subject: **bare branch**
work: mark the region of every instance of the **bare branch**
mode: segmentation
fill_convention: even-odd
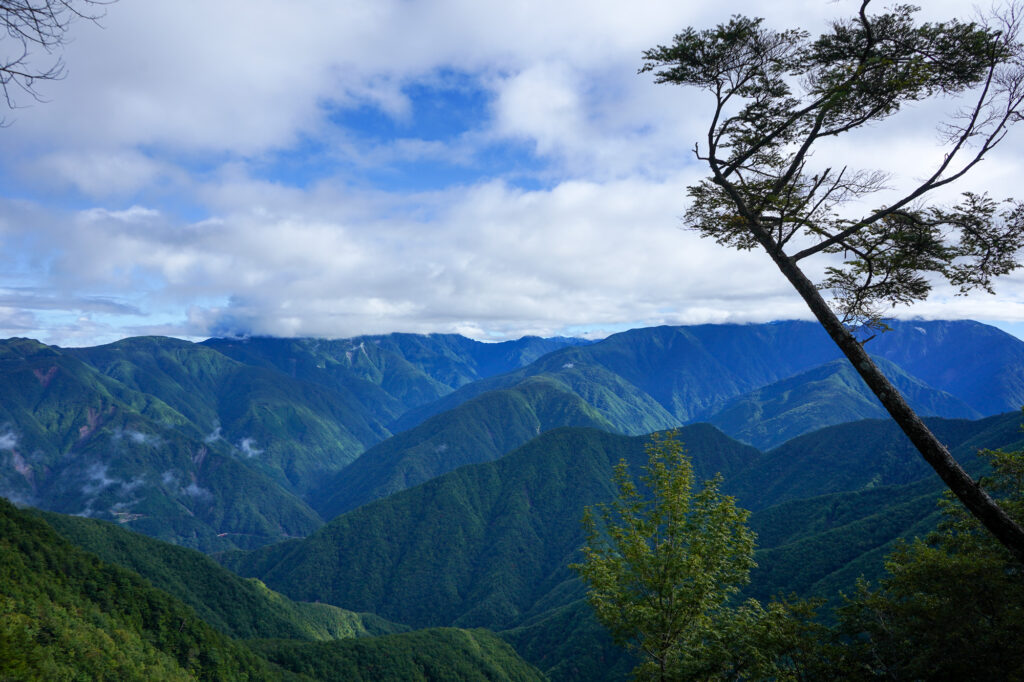
[[[58,56],[41,67],[34,59],[34,49],[50,56],[65,43],[68,28],[73,20],[84,19],[95,22],[104,15],[100,8],[115,0],[0,0],[0,47],[6,39],[16,50],[0,57],[0,95],[9,109],[21,108],[16,95],[20,92],[35,101],[44,101],[36,86],[38,81],[60,80],[66,74],[65,65]],[[0,118],[0,126],[5,120]]]

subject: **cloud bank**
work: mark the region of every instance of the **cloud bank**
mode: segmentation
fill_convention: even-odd
[[[484,339],[534,334],[598,334],[631,326],[807,317],[806,310],[765,257],[727,250],[680,228],[687,187],[702,176],[690,150],[706,125],[707,105],[695,93],[664,86],[636,74],[643,52],[688,25],[707,27],[735,13],[759,13],[754,2],[695,7],[690,3],[650,1],[638,9],[614,2],[476,3],[464,0],[320,2],[156,0],[111,4],[101,26],[78,22],[65,53],[69,76],[42,88],[48,102],[13,112],[12,127],[0,130],[0,250],[0,336],[30,336],[65,345],[88,345],[136,334],[164,334],[186,337],[259,334],[341,337],[394,331],[457,332]],[[892,171],[905,182],[922,173],[917,163],[940,155],[930,121],[956,103],[940,102],[911,107],[894,125],[872,128],[821,153]],[[1024,321],[1024,277],[1011,277],[997,284],[998,297],[956,298],[941,290],[928,304],[896,313]],[[991,189],[996,197],[1012,195],[1023,157],[1019,131],[959,189]],[[853,5],[807,0],[773,8],[770,25],[822,30],[829,18],[856,10]],[[963,13],[957,2],[930,3],[925,13],[939,18]]]

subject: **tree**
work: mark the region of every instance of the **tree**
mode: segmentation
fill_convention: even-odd
[[[1013,201],[996,201],[983,194],[966,193],[958,205],[928,203],[934,193],[964,176],[1004,139],[1010,126],[1020,120],[1024,93],[1024,51],[1018,41],[1019,9],[1016,5],[993,15],[986,24],[958,22],[915,23],[913,6],[900,5],[881,15],[868,15],[869,0],[862,0],[857,17],[832,23],[831,30],[814,40],[803,30],[772,31],[761,20],[737,16],[711,30],[685,29],[669,45],[647,50],[641,72],[654,72],[656,82],[695,87],[711,95],[713,106],[705,141],[693,150],[711,176],[687,189],[692,202],[684,215],[686,226],[723,245],[742,250],[763,248],[900,427],[953,493],[1018,560],[1024,561],[1024,531],[959,465],[870,358],[863,345],[883,326],[885,307],[925,300],[935,278],[944,278],[962,293],[977,289],[991,291],[993,278],[1018,268],[1015,255],[1024,243],[1024,207]],[[812,152],[827,140],[888,119],[909,103],[941,96],[956,96],[969,103],[938,126],[946,153],[934,168],[924,169],[922,180],[881,206],[857,213],[871,196],[886,189],[890,176],[881,170],[857,170],[836,161],[813,166]],[[806,260],[823,259],[825,276],[816,286],[804,272]]]
[[[845,680],[878,677],[901,679],[995,680],[1024,678],[1024,592],[1021,588],[1022,568],[1005,549],[947,494],[940,503],[944,515],[937,530],[925,541],[919,540],[898,547],[886,560],[887,576],[874,591],[861,581],[854,596],[839,610],[840,630],[845,636],[844,646],[838,648],[843,668],[834,672]],[[1024,452],[984,452],[992,464],[993,474],[981,482],[1001,500],[1014,519],[1024,518]]]
[[[648,448],[649,461],[640,480],[648,491],[643,495],[630,475],[625,460],[616,465],[613,479],[619,495],[612,503],[586,509],[583,521],[587,537],[583,562],[572,565],[588,587],[588,599],[599,621],[610,631],[617,643],[627,645],[646,659],[633,671],[638,679],[733,679],[741,677],[786,679],[793,665],[801,659],[800,650],[813,628],[809,604],[772,603],[766,609],[754,599],[735,607],[729,603],[749,577],[753,562],[754,535],[745,525],[749,513],[719,492],[720,476],[716,476],[695,493],[693,468],[682,446],[672,434],[653,436]]]
[[[13,109],[18,107],[16,95],[19,91],[37,101],[41,101],[41,95],[36,89],[36,82],[63,78],[65,71],[64,62],[58,58],[42,67],[32,59],[34,47],[51,54],[64,44],[67,30],[74,19],[81,17],[95,22],[101,15],[88,10],[115,0],[1,0],[0,5],[0,26],[4,32],[0,36],[0,41],[9,40],[14,46],[14,53],[4,52],[0,59],[0,90],[8,108]]]

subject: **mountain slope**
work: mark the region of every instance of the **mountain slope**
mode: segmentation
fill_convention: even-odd
[[[969,320],[953,321],[890,321],[893,331],[879,335],[866,346],[872,354],[881,356],[897,364],[909,373],[930,385],[958,397],[986,416],[1016,410],[1024,406],[1024,342],[997,328]]]
[[[198,617],[192,609],[131,571],[106,562],[72,545],[38,517],[0,500],[0,655],[0,679],[304,680],[447,679],[532,681],[545,678],[493,634],[485,631],[433,630],[320,642],[287,639],[253,640],[247,646],[220,633]],[[195,598],[198,588],[212,599],[217,588],[230,587],[217,603],[200,602],[208,614],[227,616],[230,622],[240,606],[229,601],[256,583],[234,577],[197,554],[142,537],[143,548],[158,551],[159,557],[137,557],[135,547],[109,547],[108,542],[134,544],[127,531],[89,520],[63,518],[65,529],[104,550],[140,563],[159,581],[173,583]],[[253,626],[251,634],[268,628],[255,613],[233,623]],[[289,613],[272,607],[286,601],[277,596],[263,604],[272,608],[264,615],[271,621]],[[310,604],[322,614],[336,608]],[[282,636],[287,630],[269,624],[270,630]],[[62,521],[56,514],[44,514],[47,519]],[[314,624],[307,613],[303,625]],[[214,585],[202,585],[211,577]]]
[[[545,433],[497,461],[465,467],[337,517],[308,538],[224,557],[226,564],[297,599],[320,600],[419,626],[485,626],[499,630],[529,660],[555,679],[600,679],[623,666],[582,603],[583,587],[566,565],[577,559],[582,536],[579,521],[584,506],[611,499],[611,467],[622,457],[635,466],[643,462],[646,438],[621,436],[587,429],[558,429]],[[722,470],[727,491],[737,494],[739,505],[757,509],[751,522],[765,537],[750,593],[763,597],[789,588],[833,595],[838,588],[849,589],[859,572],[877,575],[886,551],[896,539],[930,530],[939,484],[888,421],[869,421],[830,427],[797,439],[765,455],[728,438],[709,425],[691,425],[680,430],[696,465],[698,480]],[[1020,440],[1018,413],[978,421],[930,419],[933,429],[978,471],[972,456],[977,445],[1011,445]]]
[[[0,499],[0,658],[0,677],[7,679],[250,679],[288,679],[284,671],[277,670],[247,648],[231,641],[200,620],[189,607],[151,586],[134,573],[103,562],[63,540],[43,522]]]
[[[369,611],[416,626],[452,625],[498,629],[513,625],[573,574],[565,567],[582,540],[581,518],[583,506],[610,498],[612,468],[622,456],[635,463],[644,462],[646,438],[620,436],[590,429],[561,428],[542,435],[498,461],[463,467],[426,483],[342,515],[305,540],[282,543],[228,561],[244,575],[252,575],[295,599],[324,601],[352,609]],[[692,451],[698,476],[710,477],[717,471],[733,473],[760,456],[757,451],[732,440],[706,424],[683,428],[681,436]]]
[[[490,632],[482,629],[466,630],[451,628],[436,628],[379,637],[328,642],[305,642],[290,640],[266,640],[252,643],[253,648],[269,660],[283,667],[322,682],[372,682],[380,680],[399,680],[413,682],[426,682],[446,680],[484,680],[496,682],[541,682],[547,678],[536,669],[521,659],[509,645]]]
[[[341,515],[309,538],[278,544],[256,552],[221,557],[227,565],[245,575],[256,576],[295,599],[313,599],[375,613],[416,626],[453,625],[461,627],[520,628],[509,638],[529,661],[557,679],[592,680],[619,677],[632,666],[601,632],[585,605],[581,608],[583,588],[567,565],[576,558],[583,538],[580,521],[584,505],[612,498],[611,468],[624,456],[635,465],[645,460],[646,437],[625,437],[591,429],[561,428],[545,433],[497,461],[462,467],[430,481]],[[760,456],[757,451],[728,438],[709,425],[684,427],[681,436],[691,449],[698,477],[709,477],[717,471],[735,473]]]
[[[801,322],[785,322],[766,325],[709,325],[638,329],[616,334],[590,345],[560,349],[515,372],[476,382],[430,404],[410,411],[393,425],[393,431],[411,427],[428,417],[451,408],[486,391],[510,387],[528,377],[542,374],[560,382],[597,407],[608,420],[627,433],[643,433],[696,419],[727,399],[838,357],[838,352],[818,325]]]
[[[777,446],[797,436],[835,424],[872,418],[888,418],[887,413],[847,360],[838,359],[735,398],[706,420],[733,437],[764,450]],[[876,358],[878,365],[905,397],[910,405],[919,415],[952,418],[979,419],[981,414],[962,401],[944,392],[929,387],[884,358]]]
[[[373,447],[331,479],[313,503],[323,518],[328,519],[378,498],[384,497],[426,481],[466,464],[495,460],[543,432],[561,426],[588,426],[610,430],[611,425],[584,401],[555,382],[544,377],[533,377],[511,389],[488,392]]]
[[[409,409],[437,399],[458,387],[486,377],[511,371],[528,364],[544,354],[565,346],[583,343],[578,339],[528,337],[500,343],[484,343],[453,334],[391,334],[333,340],[304,338],[292,339],[257,337],[246,339],[212,339],[205,341],[205,345],[248,365],[275,369],[289,376],[355,396],[381,423],[388,424]]]
[[[724,482],[723,490],[739,499],[742,505],[754,511],[782,502],[837,492],[869,489],[873,487],[899,485],[934,476],[933,472],[907,438],[891,420],[867,420],[828,427],[791,440],[765,454],[757,463]],[[926,422],[940,440],[954,450],[966,441],[991,430],[1000,437],[988,440],[988,444],[1004,445],[1005,425],[1020,426],[1020,414],[1012,413],[975,421],[928,418]],[[970,459],[974,452],[963,451],[963,457]]]
[[[300,495],[315,481],[349,463],[366,448],[391,434],[372,416],[357,396],[324,388],[263,367],[241,364],[206,346],[162,337],[137,337],[94,348],[69,349],[62,352],[82,360],[128,388],[163,401],[185,416],[208,439],[223,439],[251,459],[250,464],[272,477],[281,485]]]
[[[22,339],[0,343],[0,423],[4,431],[0,453],[0,492],[6,497],[56,511],[118,520],[148,534],[203,549],[251,547],[293,535],[305,535],[320,524],[320,519],[306,504],[252,467],[224,441],[211,441],[177,410],[155,397],[129,387],[60,350]]]
[[[325,640],[399,632],[408,629],[368,614],[357,614],[325,604],[295,602],[270,590],[257,580],[244,579],[222,567],[208,556],[196,551],[156,540],[103,521],[32,510],[69,542],[107,562],[138,573],[155,587],[173,596],[194,609],[198,616],[224,634],[234,638],[276,638],[310,640]]]

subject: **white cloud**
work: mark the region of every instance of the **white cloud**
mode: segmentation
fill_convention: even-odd
[[[213,500],[213,494],[208,490],[199,486],[193,482],[184,488],[183,491],[186,495],[196,500]]]
[[[254,445],[255,439],[246,437],[239,442],[238,447],[246,457],[253,458],[263,453],[263,450],[259,449]]]
[[[37,176],[57,178],[65,181],[79,191],[89,196],[106,198],[132,194],[157,182],[165,183],[180,175],[179,171],[158,162],[135,150],[94,150],[80,152],[66,151],[49,154],[39,159],[28,171]]]
[[[204,439],[204,443],[209,444],[216,442],[222,438],[221,431],[221,426],[217,425],[211,433],[207,435]]]
[[[80,21],[67,48],[68,79],[43,85],[50,102],[16,112],[14,127],[2,130],[5,150],[0,167],[21,193],[0,199],[0,247],[10,260],[0,272],[0,335],[27,335],[69,345],[103,342],[134,332],[197,336],[227,332],[338,336],[391,331],[457,331],[479,337],[618,328],[622,325],[771,319],[807,315],[803,305],[760,253],[735,253],[679,229],[686,187],[700,177],[690,149],[701,136],[708,103],[692,93],[635,74],[643,52],[687,25],[710,26],[736,12],[760,13],[762,7],[746,1],[712,6],[661,0],[635,5],[601,1],[482,3],[467,0],[310,2],[158,0],[110,5],[103,29]],[[920,104],[898,121],[824,148],[815,161],[887,168],[910,180],[938,153],[929,119],[937,107]],[[440,140],[417,137],[409,87],[460,82],[480,92],[481,109],[464,129]],[[973,317],[981,304],[990,319],[1016,315],[1024,283],[1010,278],[996,300],[938,298],[923,311]],[[396,163],[440,161],[466,171],[435,191],[409,191],[388,183]],[[971,184],[1009,196],[1020,173],[1019,139],[978,167]],[[826,18],[852,9],[814,0],[773,5],[769,24],[820,29]],[[378,139],[358,128],[339,128],[332,116],[361,108],[383,115],[400,132]],[[514,142],[534,153],[522,166],[491,167],[489,152]],[[961,12],[958,3],[930,3],[927,13]]]

